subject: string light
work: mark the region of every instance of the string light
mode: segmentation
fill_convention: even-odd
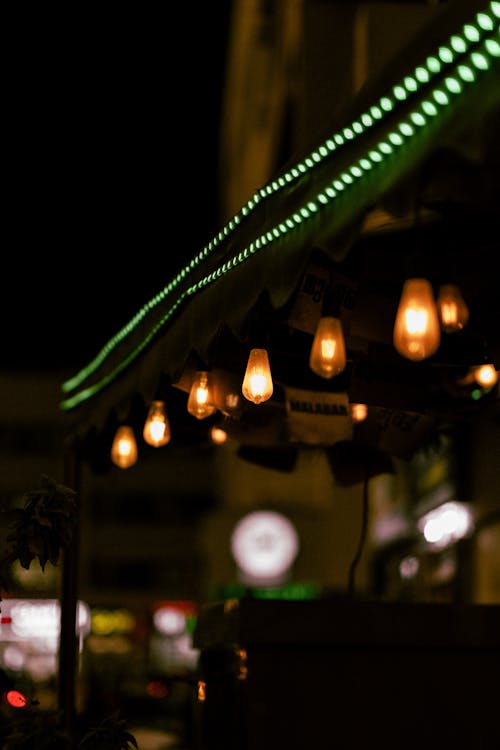
[[[120,468],[125,469],[131,467],[137,462],[138,456],[137,444],[133,429],[128,425],[121,425],[117,430],[112,444],[111,453],[111,459],[114,464]]]
[[[243,407],[243,400],[241,392],[241,382],[238,376],[224,369],[217,369],[213,371],[213,381],[212,383],[214,404],[218,410],[227,417],[237,417]]]
[[[497,383],[499,374],[493,365],[488,363],[480,366],[474,369],[474,377],[477,383],[481,386],[485,388],[491,388]]]
[[[258,404],[268,400],[273,395],[273,384],[268,354],[267,349],[258,348],[254,348],[250,350],[242,386],[242,392],[245,398],[253,403]]]
[[[312,371],[323,378],[328,379],[342,372],[346,366],[346,357],[345,344],[341,322],[338,318],[331,316],[324,316],[319,319],[310,352],[309,361],[309,365]]]
[[[212,425],[210,432],[210,437],[213,443],[217,445],[223,444],[228,440],[228,435],[226,431],[221,427],[216,425]]]
[[[436,352],[440,343],[440,325],[432,287],[429,281],[423,278],[413,278],[405,280],[397,311],[393,333],[393,342],[396,349],[402,356],[414,361],[423,360]]]
[[[146,443],[154,447],[160,447],[165,445],[171,440],[171,431],[165,404],[162,400],[154,400],[149,409],[143,430],[143,437]]]
[[[351,403],[351,417],[353,424],[357,424],[363,422],[367,418],[368,412],[368,408],[366,404],[360,403]]]
[[[457,332],[463,329],[467,323],[469,318],[469,311],[464,299],[458,286],[450,284],[440,286],[436,302],[442,330],[447,333]]]
[[[198,419],[203,419],[208,417],[215,413],[216,408],[213,402],[212,388],[211,383],[210,376],[208,371],[198,371],[195,376],[189,394],[187,405],[187,411],[192,415]]]

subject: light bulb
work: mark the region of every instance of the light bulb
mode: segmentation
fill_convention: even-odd
[[[143,437],[146,443],[155,447],[165,446],[170,441],[171,437],[170,425],[164,402],[160,400],[156,400],[151,403],[143,430]]]
[[[273,390],[273,385],[268,354],[265,349],[255,348],[250,351],[242,386],[242,393],[246,399],[255,403],[259,404],[267,400],[272,396]]]
[[[213,402],[212,392],[209,373],[206,371],[197,371],[191,387],[187,405],[187,411],[198,419],[203,419],[208,417],[215,413],[216,408]]]
[[[474,369],[474,377],[477,383],[481,386],[487,388],[493,387],[498,380],[499,373],[492,364],[485,364]]]
[[[228,437],[227,432],[222,428],[218,426],[214,425],[210,431],[210,435],[211,439],[214,444],[220,445],[226,442]]]
[[[212,372],[213,402],[217,409],[224,415],[228,417],[237,416],[243,407],[243,398],[241,392],[241,381],[238,376],[223,369],[217,369]]]
[[[368,412],[368,408],[366,404],[360,403],[351,403],[351,417],[354,424],[364,421],[367,417]]]
[[[137,444],[133,430],[129,425],[122,425],[117,430],[113,442],[111,452],[111,459],[115,465],[123,469],[128,468],[136,463],[138,456]]]
[[[442,330],[447,333],[455,332],[464,328],[468,321],[469,317],[469,311],[458,286],[450,284],[440,286],[438,296],[436,302]]]
[[[440,343],[440,324],[431,284],[428,280],[421,278],[413,278],[405,280],[396,316],[393,333],[393,342],[396,349],[401,355],[411,360],[417,361],[427,358],[436,352]]]
[[[339,319],[331,316],[325,316],[320,318],[316,330],[310,352],[309,365],[312,371],[323,378],[328,379],[338,374],[344,370],[346,365],[346,360],[345,343],[341,323]]]
[[[226,394],[224,401],[224,413],[230,415],[236,412],[240,407],[240,394],[234,392],[230,392]]]

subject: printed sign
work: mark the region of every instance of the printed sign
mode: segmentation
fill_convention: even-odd
[[[313,445],[332,445],[341,440],[352,440],[352,423],[348,398],[345,392],[338,393],[313,391],[288,387],[284,387],[287,418],[288,439],[292,442],[301,442]]]
[[[329,299],[335,309],[335,314],[339,316],[342,322],[344,335],[348,334],[351,311],[355,305],[356,293],[353,281],[318,264],[311,263],[305,272],[300,289],[289,316],[288,323],[291,327],[314,335],[319,319],[322,315],[324,298],[328,290]]]

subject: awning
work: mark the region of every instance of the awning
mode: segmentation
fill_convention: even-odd
[[[245,406],[231,421],[230,429],[247,452],[320,444],[343,449],[354,440],[364,448],[376,448],[389,455],[409,456],[436,423],[497,406],[498,397],[486,391],[473,398],[470,387],[459,384],[470,366],[490,360],[500,369],[500,283],[495,268],[498,245],[500,89],[499,2],[451,1],[374,82],[370,80],[342,116],[326,124],[309,153],[299,154],[253,196],[216,236],[76,374],[63,384],[62,410],[68,413],[70,436],[85,443],[89,456],[119,422],[143,419],[146,406],[161,394],[174,413],[171,429],[197,444],[207,430],[185,412],[186,393],[195,369],[211,368],[221,382],[241,383],[250,347],[265,346],[269,352],[275,385],[274,397],[266,404]],[[392,347],[392,327],[403,280],[410,274],[426,275],[435,286],[452,280],[460,285],[471,309],[470,323],[460,335],[445,337],[438,352],[425,363],[405,362]],[[307,360],[324,290],[334,295],[345,334],[349,365],[341,375],[326,382],[309,371]],[[354,432],[340,424],[326,441],[317,420],[343,403],[363,402],[373,407],[374,423]],[[411,438],[400,440],[403,422]]]

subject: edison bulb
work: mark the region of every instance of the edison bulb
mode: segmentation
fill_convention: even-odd
[[[211,439],[214,444],[220,445],[226,442],[228,438],[227,432],[222,428],[218,426],[213,425],[210,431],[210,435]]]
[[[469,311],[464,299],[458,286],[450,284],[440,286],[437,301],[437,306],[442,329],[445,333],[450,333],[462,330],[467,323],[469,318]]]
[[[440,324],[431,284],[425,278],[413,278],[405,281],[400,299],[395,321],[393,335],[393,342],[396,349],[402,356],[414,361],[422,360],[434,354],[438,349],[440,342]]]
[[[146,443],[155,447],[159,447],[165,445],[170,441],[171,435],[170,426],[164,401],[154,400],[151,404],[144,426],[143,433],[143,437]]]
[[[493,387],[498,380],[498,372],[492,364],[486,364],[475,368],[474,373],[474,377],[477,383],[483,387],[488,388]]]
[[[309,361],[309,365],[312,371],[323,378],[328,379],[338,374],[344,370],[346,365],[346,360],[345,343],[340,319],[330,316],[324,316],[319,320],[314,337],[310,353]]]
[[[111,458],[114,464],[123,469],[128,468],[136,463],[138,455],[137,445],[133,429],[127,425],[123,425],[118,428],[113,441],[111,452]]]
[[[352,422],[355,424],[359,423],[363,421],[367,418],[368,408],[366,404],[360,403],[351,403],[351,414]]]
[[[259,404],[269,399],[273,393],[273,384],[267,350],[258,348],[254,348],[250,352],[242,385],[242,392],[245,398],[257,404]]]
[[[216,409],[213,400],[210,376],[207,371],[197,371],[191,387],[187,405],[187,411],[198,419],[203,419],[208,417],[215,413]]]

